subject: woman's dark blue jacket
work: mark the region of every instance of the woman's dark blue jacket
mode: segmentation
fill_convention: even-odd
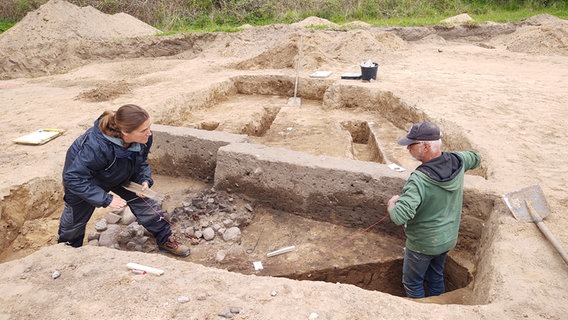
[[[132,143],[128,149],[112,141],[100,131],[97,118],[93,127],[87,130],[84,134],[77,138],[67,151],[63,174],[63,183],[66,194],[73,194],[96,207],[106,207],[112,202],[112,196],[108,192],[130,181],[140,183],[147,181],[150,188],[153,184],[150,168],[147,161],[147,157],[152,143],[152,135],[146,144]]]

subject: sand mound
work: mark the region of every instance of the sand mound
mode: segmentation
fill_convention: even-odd
[[[451,24],[449,25],[457,24],[461,24],[473,21],[475,20],[472,17],[467,14],[461,14],[439,21],[443,24]]]
[[[549,14],[540,14],[521,20],[522,25],[523,24],[530,25],[535,25],[535,26],[547,24],[564,24],[568,23],[568,21],[559,18]]]
[[[517,29],[516,31],[510,34],[501,36],[495,38],[493,42],[498,42],[504,44],[508,50],[515,52],[519,52],[542,55],[568,55],[568,25],[567,21],[544,15],[539,15],[526,20],[527,25]]]
[[[562,26],[545,26],[537,28],[522,29],[514,33],[506,48],[512,51],[546,55],[556,54],[563,55],[568,55],[568,25]]]
[[[121,13],[114,15],[107,15],[90,6],[84,7],[79,7],[62,0],[52,0],[43,5],[37,10],[29,13],[18,23],[0,36],[0,46],[14,46],[33,47],[46,42],[64,40],[80,40],[84,39],[97,40],[143,36],[159,34],[159,30],[125,13]]]
[[[372,25],[368,23],[361,21],[351,21],[353,22],[346,23],[342,25],[343,28],[348,29],[367,29],[372,27]]]
[[[301,64],[301,69],[315,69],[332,63],[332,59],[323,51],[319,47],[319,43],[331,40],[330,38],[324,35],[294,33],[289,35],[282,43],[250,59],[237,63],[234,68],[241,69],[247,69],[251,70],[264,69],[275,69],[296,68],[300,46],[302,51]]]
[[[293,26],[306,27],[313,27],[322,26],[330,28],[335,29],[339,28],[339,25],[332,22],[326,19],[313,16],[311,16],[299,22],[292,24]]]
[[[314,70],[342,63],[354,64],[358,66],[360,62],[371,59],[380,61],[383,56],[407,49],[407,43],[396,35],[386,32],[376,32],[365,30],[354,30],[340,33],[332,32],[308,32],[291,34],[284,42],[250,59],[235,64],[236,69],[274,69],[295,68],[301,42],[302,47],[301,68],[305,70]]]
[[[359,63],[370,59],[380,61],[382,57],[395,53],[398,51],[407,49],[407,43],[403,40],[394,34],[386,32],[374,32],[366,30],[354,30],[354,31],[338,34],[327,46],[326,51],[333,59],[337,59],[341,61],[359,64]]]
[[[107,15],[90,6],[81,8],[62,0],[53,0],[41,6],[38,10],[28,13],[19,23],[0,35],[0,70],[3,78],[23,76],[35,76],[66,71],[75,64],[67,62],[75,56],[75,51],[82,41],[100,41],[154,35],[160,33],[159,30],[127,14],[121,13],[114,15]]]

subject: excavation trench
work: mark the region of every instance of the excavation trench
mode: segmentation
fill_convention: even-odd
[[[334,84],[319,80],[304,79],[299,94],[302,99],[301,107],[286,106],[294,79],[280,76],[245,76],[219,83],[207,91],[174,102],[153,127],[155,140],[150,160],[156,179],[155,189],[167,195],[164,206],[176,231],[192,244],[191,262],[242,273],[305,280],[346,283],[403,297],[401,277],[404,236],[402,228],[393,224],[386,215],[385,203],[389,197],[400,192],[408,174],[416,167],[405,151],[393,142],[405,133],[409,123],[430,118],[407,106],[389,92],[374,91],[360,85]],[[459,303],[478,304],[487,302],[487,288],[475,285],[476,276],[487,277],[485,249],[491,244],[493,225],[491,218],[493,211],[503,209],[496,205],[496,197],[480,188],[488,174],[484,165],[467,176],[458,246],[450,252],[446,268],[447,291],[469,292]],[[60,185],[55,181],[38,192],[41,183],[36,182],[25,185],[1,201],[0,217],[4,231],[2,260],[12,259],[22,252],[55,242],[57,218],[62,206]],[[448,150],[471,148],[470,143],[459,130],[446,123],[445,146]],[[52,237],[39,244],[28,243],[34,220],[46,217]],[[139,246],[120,241],[112,246],[127,250],[155,251],[154,247],[144,234],[145,242]],[[237,226],[242,234],[235,240],[227,242],[221,232]],[[268,253],[291,245],[295,249],[283,254],[267,258]],[[101,219],[122,214],[99,208],[96,213]],[[91,244],[98,245],[96,233],[90,224]],[[39,213],[37,203],[51,203],[50,208]],[[215,235],[204,241],[203,231],[212,228]],[[390,169],[388,164],[395,164],[407,170],[400,172]],[[476,184],[476,188],[468,190],[467,183]]]
[[[406,150],[395,145],[394,141],[404,135],[409,123],[430,119],[388,92],[371,90],[361,85],[335,84],[321,80],[303,79],[299,94],[303,100],[300,107],[287,106],[287,100],[292,93],[293,79],[281,76],[242,76],[217,84],[207,92],[202,92],[170,109],[158,123],[169,125],[235,134],[232,138],[244,136],[246,141],[215,142],[215,166],[208,167],[206,174],[180,170],[158,169],[164,175],[188,175],[206,180],[218,189],[247,196],[254,213],[244,228],[241,242],[214,252],[197,245],[193,251],[193,259],[201,259],[204,264],[246,274],[286,277],[293,279],[348,283],[369,290],[376,290],[402,296],[401,269],[404,241],[402,229],[386,219],[384,205],[389,196],[399,193],[405,179],[383,165],[396,164],[410,171],[418,164],[410,161]],[[494,197],[476,192],[466,192],[462,225],[458,247],[451,252],[447,264],[446,284],[448,291],[471,291],[484,245],[479,245],[485,230],[484,226],[494,206]],[[447,124],[445,134],[452,139],[444,142],[447,149],[467,149],[472,147],[459,129]],[[174,151],[161,150],[155,153],[154,168],[171,168],[184,161],[171,161]],[[160,140],[187,150],[192,150],[185,137],[176,142],[175,133]],[[458,302],[469,304],[484,302],[485,292],[477,292]],[[289,246],[295,247],[292,251],[278,256],[266,257],[267,253]],[[176,218],[183,228],[200,229],[179,214]],[[487,170],[483,165],[471,175],[486,178]],[[200,162],[193,158],[187,167],[200,167]],[[262,263],[262,269],[255,269],[255,263]],[[191,212],[195,220],[195,207]]]

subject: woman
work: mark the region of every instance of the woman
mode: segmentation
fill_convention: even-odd
[[[82,247],[86,226],[96,207],[121,208],[128,205],[138,220],[155,238],[159,248],[178,256],[187,256],[190,252],[189,248],[178,243],[172,235],[170,226],[163,216],[157,202],[151,199],[144,199],[140,196],[121,187],[130,181],[140,184],[143,189],[151,187],[153,183],[147,157],[152,143],[151,122],[148,113],[138,105],[128,104],[119,108],[116,112],[106,111],[96,120],[93,127],[89,129],[74,142],[68,150],[63,171],[64,197],[65,205],[61,216],[58,234],[58,242],[68,244],[74,247]]]

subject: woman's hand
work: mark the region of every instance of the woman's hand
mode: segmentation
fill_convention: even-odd
[[[144,191],[148,189],[149,187],[149,185],[147,181],[143,181],[141,184],[141,191]],[[145,198],[145,196],[144,195],[140,193],[136,193],[137,196],[141,198]]]
[[[117,195],[112,195],[112,197],[113,197],[111,202],[109,205],[109,207],[118,209],[126,206],[127,202],[119,196]]]

